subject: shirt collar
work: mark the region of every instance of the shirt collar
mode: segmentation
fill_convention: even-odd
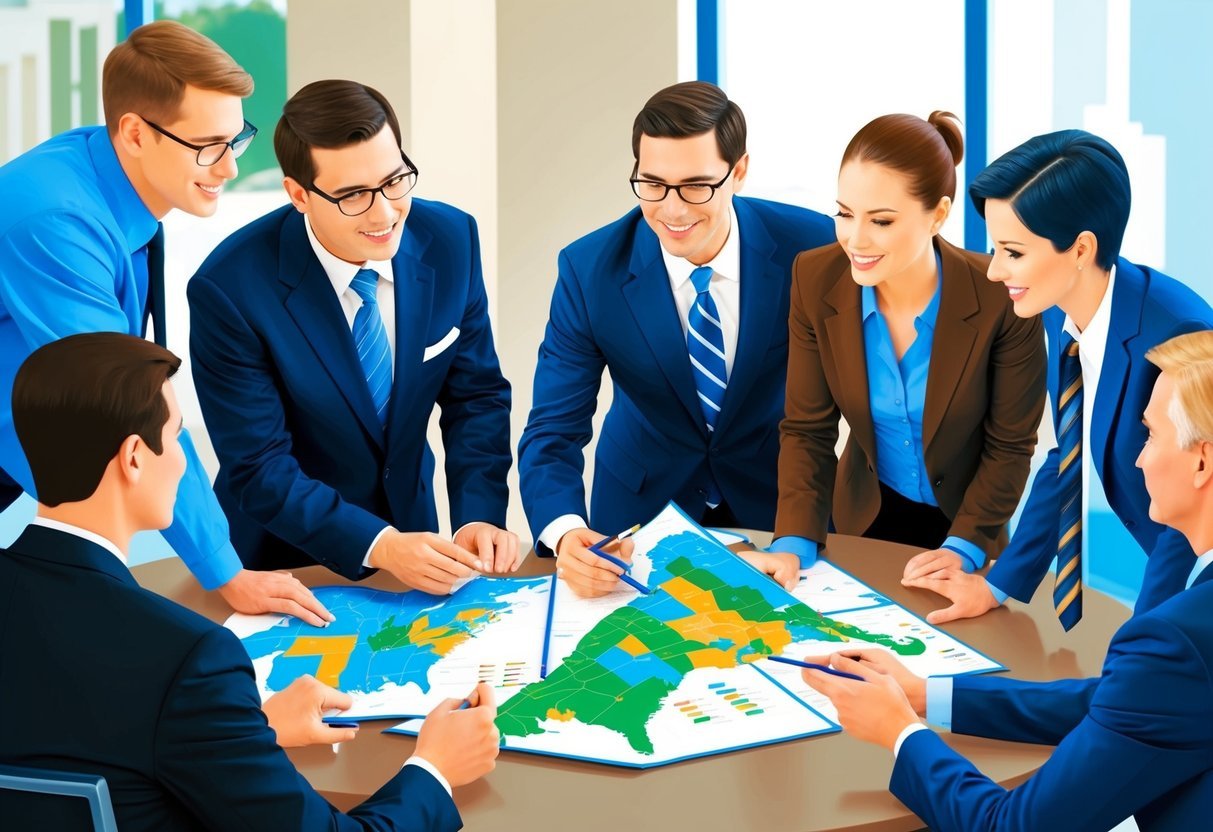
[[[1190,587],[1201,573],[1213,560],[1213,549],[1198,557],[1188,579],[1187,586]]]
[[[354,277],[363,268],[374,270],[383,278],[390,282],[395,279],[391,260],[379,261],[368,261],[361,265],[349,263],[335,256],[324,247],[317,238],[310,223],[310,219],[305,215],[304,219],[307,234],[313,250],[338,296],[342,295],[349,289]]]
[[[1080,333],[1076,325],[1068,315],[1064,318],[1063,331],[1079,343],[1080,351],[1084,345],[1105,344],[1109,332],[1114,285],[1116,274],[1116,267],[1114,263],[1109,275],[1108,285],[1097,309],[1086,329]]]
[[[921,331],[924,326],[932,331],[936,323],[941,300],[942,284],[942,265],[940,252],[936,250],[936,258],[937,282],[936,289],[929,303],[915,319],[916,331]],[[878,310],[875,288],[871,286],[862,286],[861,291],[861,319],[865,321]]]
[[[78,537],[93,543],[105,549],[114,555],[123,565],[127,565],[127,558],[113,542],[93,532],[76,526],[52,519],[39,516],[35,516],[31,521],[30,525],[42,527],[58,531]]]
[[[98,186],[126,241],[128,253],[133,253],[145,247],[157,231],[158,221],[147,208],[122,168],[106,127],[98,127],[88,136],[87,143],[93,166],[97,173]]]
[[[735,209],[730,201],[730,232],[722,248],[715,258],[705,265],[711,268],[716,275],[728,280],[739,281],[740,273],[740,230]],[[661,246],[661,252],[672,286],[676,290],[681,288],[690,278],[691,274],[698,266],[683,258],[673,256]]]

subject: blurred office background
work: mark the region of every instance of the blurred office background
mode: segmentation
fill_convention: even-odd
[[[480,227],[486,279],[502,366],[514,389],[513,443],[517,441],[529,410],[533,370],[561,246],[629,211],[635,202],[629,188],[631,119],[650,94],[668,84],[698,77],[719,82],[747,114],[752,160],[746,194],[787,201],[832,214],[837,161],[853,132],[882,113],[951,110],[965,122],[969,145],[960,178],[965,182],[986,162],[1034,134],[1082,126],[1107,138],[1123,152],[1132,175],[1135,202],[1123,254],[1185,280],[1206,295],[1213,293],[1213,278],[1202,264],[1206,195],[1213,192],[1213,166],[1205,162],[1204,133],[1213,117],[1197,105],[1213,79],[1213,57],[1204,41],[1213,27],[1213,4],[1192,0],[788,0],[351,0],[170,0],[150,3],[115,0],[0,0],[0,163],[65,129],[100,121],[100,65],[131,19],[177,18],[218,41],[253,74],[257,85],[245,113],[261,130],[215,218],[203,221],[176,213],[168,217],[169,347],[188,357],[188,320],[183,285],[207,253],[231,231],[285,201],[270,139],[287,94],[320,77],[349,77],[374,85],[390,97],[401,117],[405,147],[422,171],[415,195],[450,202],[476,215]],[[1092,585],[1131,603],[1139,584],[1145,557],[1095,492],[1088,535]],[[962,193],[943,234],[952,242],[985,250],[985,232]],[[214,473],[216,468],[187,372],[177,378],[187,422]],[[34,512],[25,497],[0,518],[0,545],[10,540]],[[172,554],[157,534],[136,541],[134,563]],[[510,525],[529,541],[513,472]],[[1036,460],[1053,445],[1052,424],[1046,415]],[[609,401],[609,381],[603,384],[599,420]]]

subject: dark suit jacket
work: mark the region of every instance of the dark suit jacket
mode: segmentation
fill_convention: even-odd
[[[783,412],[783,389],[787,358],[786,321],[791,262],[797,251],[833,239],[833,225],[826,217],[806,209],[762,200],[734,197],[741,244],[740,319],[735,358],[716,430],[708,433],[699,403],[682,327],[657,238],[636,208],[619,220],[571,244],[559,255],[559,272],[535,376],[532,409],[518,449],[521,496],[535,539],[556,518],[568,513],[586,517],[582,450],[592,435],[592,420],[603,370],[609,368],[615,392],[598,440],[588,523],[608,534],[654,517],[671,498],[697,517],[713,478],[741,526],[770,530],[774,519],[778,424]]]
[[[334,809],[300,776],[279,746],[262,712],[249,657],[231,632],[137,585],[127,568],[111,553],[93,543],[63,532],[31,525],[8,550],[0,550],[0,706],[7,715],[0,736],[0,763],[103,775],[107,779],[119,828],[125,832],[177,830],[453,830],[462,826],[456,808],[444,789],[428,772],[410,765],[347,816]],[[13,829],[59,829],[55,816],[22,817],[10,792],[0,792],[0,825]]]
[[[247,567],[263,569],[319,562],[352,579],[366,575],[361,564],[372,541],[388,523],[402,531],[439,530],[432,487],[434,458],[425,437],[434,405],[440,406],[452,527],[483,520],[504,528],[508,496],[510,387],[501,374],[489,322],[476,225],[470,216],[445,204],[414,199],[405,223],[399,250],[393,261],[396,321],[395,374],[386,430],[379,424],[349,326],[331,284],[309,243],[302,215],[289,206],[271,212],[232,235],[209,256],[189,285],[192,371],[206,424],[221,466],[214,488],[230,523],[233,544]]]
[[[1141,471],[1134,464],[1148,434],[1141,421],[1159,370],[1145,359],[1145,353],[1154,346],[1180,334],[1213,328],[1213,312],[1207,302],[1186,286],[1164,274],[1120,259],[1117,264],[1108,336],[1089,434],[1089,450],[1111,509],[1150,558],[1136,609],[1147,610],[1181,590],[1191,569],[1194,555],[1186,537],[1149,519],[1150,501]],[[1014,537],[987,577],[992,585],[1021,601],[1029,601],[1049,570],[1056,553],[1060,508],[1057,486],[1058,450],[1053,448],[1036,475]],[[1053,359],[1048,364],[1048,387],[1056,423],[1064,313],[1055,307],[1043,313],[1044,326]]]
[[[952,732],[1058,746],[1046,764],[1024,784],[1009,791],[986,778],[931,731],[915,732],[901,745],[889,789],[933,830],[975,832],[982,830],[1108,830],[1132,813],[1143,832],[1186,832],[1208,828],[1213,812],[1213,615],[1213,569],[1205,568],[1192,587],[1146,613],[1135,615],[1113,637],[1100,679],[1035,683],[995,677],[961,677],[954,680]]]
[[[993,557],[1005,542],[1005,524],[1016,509],[1026,481],[1044,403],[1046,364],[1040,320],[1016,318],[1005,288],[986,279],[988,256],[958,249],[937,237],[943,283],[928,375],[923,424],[924,460],[940,510],[953,520],[949,534],[971,541]],[[794,535],[824,543],[831,511],[835,530],[842,534],[863,535],[878,514],[881,502],[876,467],[876,444],[870,405],[861,314],[861,289],[852,279],[849,259],[837,244],[799,254],[794,266],[786,408],[779,465],[779,501],[775,536]],[[834,456],[840,415],[847,420],[851,432],[840,461]]]

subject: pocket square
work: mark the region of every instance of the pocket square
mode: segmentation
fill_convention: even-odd
[[[450,331],[441,339],[432,345],[425,348],[422,361],[426,363],[446,350],[456,341],[460,333],[459,327],[452,327]]]

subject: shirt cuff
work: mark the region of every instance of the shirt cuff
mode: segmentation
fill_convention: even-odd
[[[225,585],[244,569],[243,564],[231,543],[227,542],[203,565],[199,563],[197,570],[191,569],[205,590],[217,589]]]
[[[899,735],[894,745],[893,750],[894,757],[896,758],[905,740],[912,734],[918,731],[926,730],[930,730],[927,726],[920,722],[914,722],[907,726]]]
[[[414,765],[423,769],[433,776],[444,789],[449,796],[452,796],[452,788],[448,782],[435,766],[420,756],[414,755],[405,761],[404,766]]]
[[[366,554],[362,562],[362,567],[369,569],[375,569],[370,565],[371,554],[374,549],[384,534],[390,530],[394,530],[392,526],[386,526],[377,534],[368,547]]]
[[[966,573],[970,573],[985,566],[986,557],[985,552],[975,544],[957,536],[949,536],[943,543],[941,548],[948,549],[962,556],[966,560],[962,564],[962,568]]]
[[[950,730],[952,721],[953,677],[928,677],[925,684],[926,702],[926,721],[932,724]]]
[[[790,553],[796,555],[800,561],[800,568],[805,569],[813,566],[817,559],[819,551],[819,544],[815,541],[802,537],[789,535],[776,538],[766,550],[769,553]]]
[[[996,601],[999,605],[1003,605],[1008,599],[1010,597],[1008,593],[1003,591],[991,583],[987,580],[988,587]]]
[[[574,514],[567,514],[558,517],[549,523],[539,535],[539,542],[548,548],[553,554],[557,554],[557,547],[562,537],[568,532],[575,529],[588,527],[587,521],[581,516]]]

